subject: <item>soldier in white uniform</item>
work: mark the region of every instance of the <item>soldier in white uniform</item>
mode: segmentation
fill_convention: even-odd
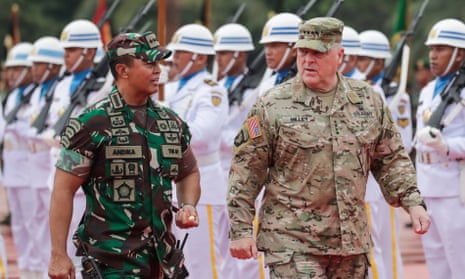
[[[8,278],[7,259],[5,244],[2,234],[0,232],[0,279],[4,279]],[[3,116],[3,107],[4,106],[0,105],[0,142],[4,142],[3,141],[5,126],[5,120]],[[1,168],[0,170],[0,187],[2,187],[3,183],[3,174]]]
[[[27,135],[27,141],[29,149],[28,158],[29,185],[31,188],[30,194],[34,202],[28,206],[33,214],[33,218],[30,227],[34,232],[34,236],[29,243],[32,252],[30,261],[31,263],[31,269],[35,272],[36,278],[42,278],[47,275],[48,264],[50,257],[49,207],[51,193],[47,183],[48,177],[51,171],[49,163],[50,159],[50,148],[48,144],[38,137],[37,128],[33,127],[42,109],[46,103],[51,101],[51,94],[56,86],[63,62],[64,51],[58,39],[54,37],[42,37],[34,43],[32,51],[28,58],[32,63],[32,74],[34,82],[38,84],[31,97],[31,108],[30,117]]]
[[[174,51],[173,64],[180,78],[175,84],[176,93],[166,93],[171,98],[166,100],[167,104],[188,124],[192,135],[191,145],[199,166],[201,178],[201,197],[197,206],[200,222],[200,227],[188,230],[189,238],[185,246],[186,265],[192,278],[238,278],[236,273],[237,269],[236,261],[229,255],[228,222],[228,217],[226,205],[226,197],[227,185],[221,164],[220,153],[221,136],[228,117],[228,103],[226,90],[222,86],[211,80],[211,74],[207,72],[207,57],[214,54],[212,33],[205,27],[197,24],[187,24],[178,29],[173,36],[170,47]],[[182,239],[186,232],[172,228],[178,238]]]
[[[429,50],[430,68],[436,78],[432,81],[421,91],[417,113],[416,154],[417,180],[419,188],[425,200],[432,223],[429,232],[422,237],[426,261],[431,279],[437,279],[448,278],[452,279],[465,278],[465,240],[462,235],[465,230],[465,114],[464,104],[465,92],[464,86],[465,38],[465,25],[462,21],[455,19],[445,19],[437,22],[432,28],[426,41]],[[446,106],[445,111],[437,108],[441,106],[442,100],[441,95],[454,95],[462,103],[454,103]],[[448,90],[454,79],[462,79],[460,90]],[[460,72],[461,78],[457,77]],[[462,71],[457,72],[462,67]]]
[[[227,89],[229,105],[229,114],[227,123],[222,135],[221,150],[221,158],[225,176],[227,182],[232,156],[232,151],[235,137],[239,129],[247,117],[248,112],[258,96],[256,92],[255,88],[247,88],[241,92],[238,86],[248,71],[247,62],[248,52],[254,50],[254,47],[251,34],[245,26],[234,23],[230,23],[220,27],[214,34],[215,42],[214,48],[216,53],[215,57],[218,67],[219,75],[224,77],[218,82]],[[261,252],[258,259],[238,260],[238,267],[241,278],[268,278],[268,271],[265,269],[263,256]]]
[[[27,167],[28,148],[25,133],[29,125],[30,99],[35,86],[32,82],[31,61],[27,60],[32,48],[32,44],[28,43],[21,43],[12,48],[9,53],[5,65],[8,69],[9,73],[9,84],[12,85],[13,91],[9,93],[4,112],[6,123],[4,138],[3,161],[4,159],[4,175],[3,182],[7,192],[11,215],[11,229],[18,256],[17,261],[21,279],[33,276],[30,266],[31,256],[31,246],[29,246],[30,240],[34,237],[34,233],[31,229],[30,225],[32,221],[33,214],[29,206],[33,203],[33,199],[30,194],[29,179],[29,174],[25,171]]]
[[[383,200],[383,196],[378,185],[372,177],[370,177],[367,184],[367,191],[366,195],[367,209],[368,214],[371,215],[371,231],[374,244],[371,271],[373,277],[385,278],[389,279],[394,278],[402,278],[403,271],[401,253],[399,246],[399,229],[398,210],[391,207]],[[357,65],[359,69],[366,77],[368,82],[374,86],[375,91],[379,91],[383,92],[387,103],[390,104],[394,96],[382,91],[381,84],[386,64],[386,60],[391,58],[389,41],[385,35],[378,31],[374,30],[367,30],[359,34],[361,45]],[[394,120],[401,134],[403,144],[408,154],[411,150],[412,132],[411,110],[409,95],[404,92],[396,108],[391,112]]]
[[[46,122],[46,129],[38,136],[41,137],[51,145],[50,154],[51,158],[49,162],[51,171],[48,177],[48,186],[52,190],[55,171],[55,166],[60,150],[59,139],[55,134],[54,126],[61,117],[70,104],[71,97],[77,87],[82,83],[92,70],[94,63],[94,58],[98,47],[102,46],[99,29],[91,21],[78,19],[65,26],[60,37],[60,44],[64,49],[64,66],[69,74],[64,76],[56,86],[51,105]],[[71,222],[70,231],[74,231],[78,225],[84,211],[86,203],[84,193],[80,189],[76,194],[74,200],[73,216]],[[72,234],[69,234],[67,247],[68,251],[68,255],[75,255],[76,248],[72,242]],[[80,277],[80,257],[74,256],[73,260],[77,270],[76,274]],[[87,97],[87,104],[91,103],[98,91],[92,91]],[[73,111],[72,116],[79,114],[83,108],[80,104]]]
[[[297,69],[291,69],[295,62],[296,58],[296,51],[293,47],[298,38],[298,26],[302,19],[296,15],[291,13],[281,13],[274,16],[268,20],[263,28],[262,36],[259,42],[260,44],[264,44],[266,61],[267,67],[275,73],[268,77],[265,76],[259,86],[258,93],[260,96],[270,88],[281,83],[285,79],[291,77],[287,75],[295,75]]]

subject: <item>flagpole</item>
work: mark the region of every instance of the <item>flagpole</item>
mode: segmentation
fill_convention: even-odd
[[[158,3],[158,28],[157,32],[158,38],[160,45],[165,46],[166,46],[166,0],[159,0]],[[159,102],[164,100],[164,84],[159,84],[158,95]]]

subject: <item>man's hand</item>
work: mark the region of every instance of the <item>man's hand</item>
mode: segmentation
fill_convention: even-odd
[[[430,147],[434,149],[443,154],[447,154],[448,152],[448,146],[443,137],[442,136],[441,132],[436,128],[428,126],[427,126],[417,132],[417,140],[421,142],[421,143]]]
[[[75,279],[75,268],[73,263],[69,256],[65,255],[52,255],[49,265],[48,270],[48,274],[50,278],[55,279]]]
[[[197,227],[199,224],[199,220],[198,215],[196,209],[193,205],[188,204],[184,204],[176,213],[175,220],[178,227],[182,229],[185,229],[193,227]]]
[[[256,243],[254,239],[252,238],[242,238],[244,239],[240,239],[232,241],[231,240],[230,247],[230,252],[233,257],[240,259],[247,259],[252,258],[256,259],[258,253]]]
[[[430,218],[427,213],[423,206],[416,206],[409,208],[409,213],[412,223],[412,227],[415,233],[419,234],[423,234],[427,232],[430,226],[431,222]]]

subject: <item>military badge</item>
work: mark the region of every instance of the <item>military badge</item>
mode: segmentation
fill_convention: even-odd
[[[429,109],[428,109],[424,111],[423,114],[423,122],[426,123],[428,122],[432,114],[432,111]]]
[[[247,142],[249,138],[248,131],[243,127],[243,128],[239,130],[239,131],[234,140],[234,143],[235,147],[240,147],[243,143]]]
[[[404,114],[406,110],[406,106],[402,104],[403,105],[399,105],[398,108],[399,113],[402,115]]]
[[[347,96],[350,102],[351,103],[355,105],[356,104],[361,104],[362,102],[360,98],[357,94],[357,93],[353,91],[349,91],[351,92],[348,92]]]
[[[113,190],[113,201],[116,202],[134,202],[135,200],[135,181],[131,179],[123,179],[121,180],[114,180]]]
[[[407,118],[398,118],[397,121],[397,125],[403,128],[407,127],[409,124],[409,119]]]
[[[212,102],[213,105],[215,106],[219,106],[221,104],[222,100],[222,93],[220,92],[213,91],[212,94],[211,98]]]

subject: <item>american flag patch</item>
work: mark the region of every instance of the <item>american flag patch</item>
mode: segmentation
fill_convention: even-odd
[[[261,130],[259,124],[258,117],[256,116],[250,117],[252,118],[247,119],[247,124],[249,136],[253,139],[261,136],[262,135]]]

